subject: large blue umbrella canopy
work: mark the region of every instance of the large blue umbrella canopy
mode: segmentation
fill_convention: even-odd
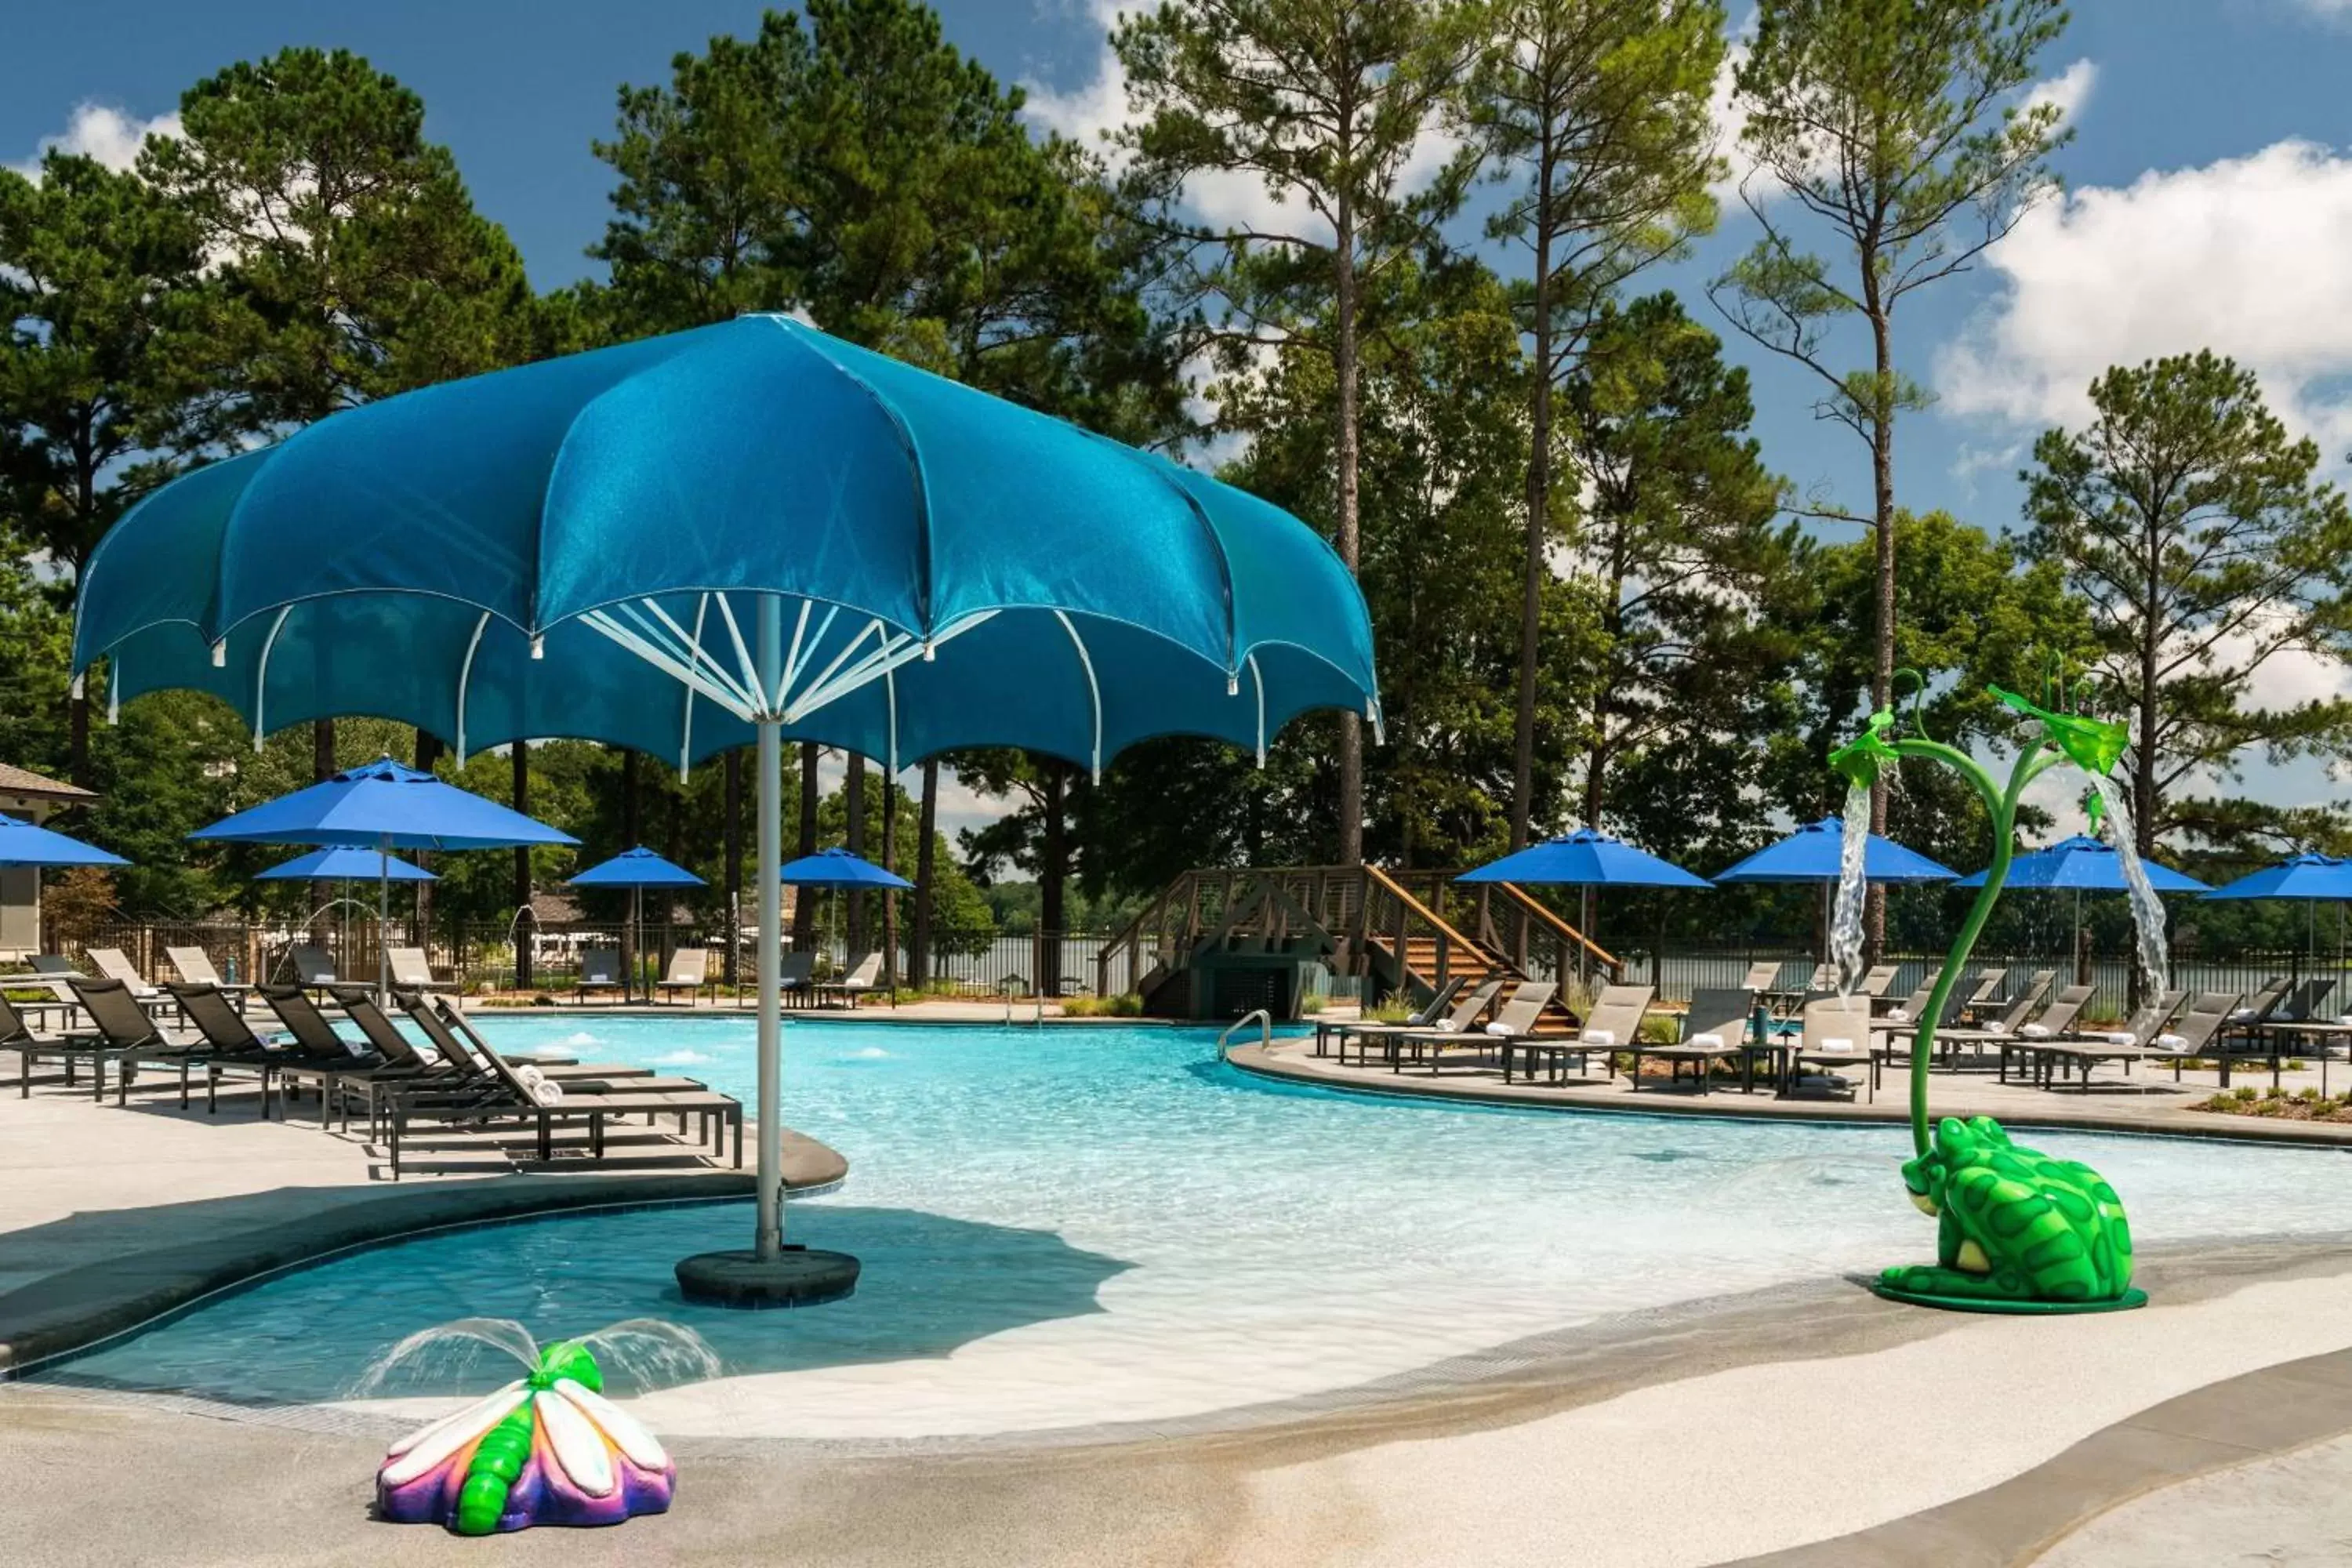
[[[340,773],[320,783],[232,816],[188,836],[195,840],[300,844],[394,849],[467,849],[578,843],[571,837],[503,806],[384,757]]]
[[[21,818],[0,813],[0,867],[67,868],[84,866],[122,867],[131,863],[121,858]]]
[[[1842,879],[1843,818],[1831,816],[1803,826],[1715,876],[1715,882],[1837,882]],[[1864,854],[1864,880],[1884,884],[1921,884],[1952,880],[1958,873],[1881,835],[1867,835]]]
[[[1708,888],[1708,881],[1677,866],[1589,827],[1537,844],[1461,875],[1457,881],[1612,887]]]
[[[2074,890],[2090,892],[2120,892],[2126,890],[2119,856],[2112,846],[2092,837],[2076,835],[2040,850],[2017,856],[2011,860],[2006,885],[2011,889]],[[2209,885],[2146,858],[2141,862],[2152,889],[2158,893],[2206,892]],[[1955,882],[1957,889],[1982,888],[1987,873],[1980,871]]]
[[[2322,901],[2352,900],[2352,861],[2308,851],[2263,868],[2207,893],[2209,900],[2246,900],[2271,899]]]
[[[842,889],[911,889],[915,884],[841,847],[834,846],[782,865],[777,880],[785,885]]]
[[[707,886],[704,879],[644,847],[635,847],[572,877],[568,884],[574,887],[600,887],[634,889],[696,887]]]
[[[347,847],[315,849],[257,874],[255,879],[312,881],[336,881],[388,879],[396,882],[419,882],[437,880],[436,874],[404,859],[377,851]]]
[[[469,751],[523,738],[579,736],[688,763],[751,741],[754,721],[898,765],[957,745],[1017,745],[1092,766],[1147,736],[1192,733],[1259,748],[1291,717],[1316,707],[1379,713],[1370,623],[1355,581],[1322,538],[1277,508],[1200,473],[772,316],[759,316],[438,385],[341,412],[268,447],[191,472],[144,499],[99,544],[79,584],[75,668],[110,656],[118,695],[180,686],[214,691],[260,731],[355,711],[415,724]],[[781,610],[779,670],[757,668],[755,625],[764,603]]]
[[[269,447],[196,470],[156,489],[109,531],[79,577],[74,670],[108,657],[115,695],[180,686],[210,690],[233,705],[259,734],[303,720],[359,711],[420,726],[467,751],[516,740],[572,735],[691,762],[757,737],[761,905],[756,1257],[781,1257],[779,821],[782,740],[814,741],[883,760],[887,769],[958,746],[1019,746],[1097,769],[1123,746],[1154,735],[1197,734],[1256,749],[1297,713],[1331,707],[1381,718],[1369,616],[1355,579],[1322,538],[1278,509],[1191,469],[848,344],[782,316],[763,315],[445,384],[337,413]]]

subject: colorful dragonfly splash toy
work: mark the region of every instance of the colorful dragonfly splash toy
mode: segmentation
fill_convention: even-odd
[[[666,1512],[676,1493],[676,1467],[652,1434],[602,1396],[602,1375],[591,1352],[574,1340],[547,1345],[530,1374],[394,1445],[377,1476],[378,1516],[393,1522],[441,1522],[460,1534],[483,1535],[541,1525],[607,1525],[640,1514]]]

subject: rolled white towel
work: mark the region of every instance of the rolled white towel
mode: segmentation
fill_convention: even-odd
[[[2047,1038],[2053,1034],[2049,1028],[2039,1024],[2027,1024],[2021,1026],[2018,1032],[2021,1037],[2032,1038]]]
[[[1710,1032],[1703,1032],[1690,1037],[1684,1044],[1704,1048],[1716,1049],[1727,1048],[1720,1034]]]
[[[516,1070],[518,1079],[529,1088],[535,1091],[538,1086],[546,1080],[544,1073],[535,1065],[526,1063],[519,1066]]]
[[[1906,1008],[1898,1007],[1890,1011],[1886,1016],[1889,1022],[1906,1023],[1912,1021],[1913,1015]]]
[[[2095,1034],[2090,1037],[2116,1046],[2130,1046],[2136,1043],[2136,1037],[2129,1032],[2111,1031]]]
[[[563,1091],[561,1085],[555,1081],[543,1079],[531,1086],[531,1096],[540,1106],[551,1108],[560,1104],[563,1098]]]
[[[1580,1043],[1598,1047],[1613,1047],[1617,1042],[1614,1031],[1604,1029],[1586,1029],[1580,1032],[1579,1038]]]
[[[1485,1032],[1490,1036],[1500,1037],[1511,1037],[1516,1032],[1508,1026],[1499,1021],[1488,1022],[1485,1026]]]
[[[2261,1016],[2253,1007],[2241,1007],[2232,1011],[2229,1016],[2229,1021],[2235,1023],[2245,1023],[2256,1021]]]
[[[2339,1016],[2335,1021],[2340,1026],[2352,1026],[2352,1014]]]
[[[1850,1052],[1853,1048],[1853,1042],[1851,1038],[1840,1037],[1826,1037],[1820,1042],[1817,1048],[1825,1052]]]
[[[2006,1036],[2010,1031],[2010,1026],[2005,1021],[1996,1020],[1984,1025],[1984,1033],[1995,1036]]]
[[[1450,1016],[1437,1021],[1435,1027],[1436,1032],[1451,1033],[1458,1032],[1459,1026],[1455,1020]]]
[[[2186,1049],[2189,1043],[2186,1037],[2177,1034],[2168,1033],[2158,1036],[2154,1043],[2157,1047],[2175,1051]]]

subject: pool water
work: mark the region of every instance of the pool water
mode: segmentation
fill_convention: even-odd
[[[866,1271],[854,1299],[804,1310],[746,1314],[684,1303],[670,1266],[689,1251],[749,1245],[749,1205],[673,1208],[498,1226],[386,1247],[277,1279],[68,1365],[65,1375],[239,1399],[316,1401],[347,1397],[374,1355],[415,1330],[463,1316],[515,1317],[543,1340],[647,1315],[688,1325],[709,1341],[725,1372],[709,1384],[633,1393],[659,1428],[893,1437],[1167,1418],[1339,1389],[1613,1313],[1928,1258],[1934,1233],[1898,1186],[1906,1129],[1515,1111],[1380,1099],[1266,1083],[1219,1064],[1210,1031],[1156,1027],[903,1027],[846,1023],[788,1026],[783,1106],[787,1122],[845,1153],[852,1174],[840,1193],[788,1205],[787,1238],[856,1253]],[[2051,1132],[2032,1143],[2097,1166],[2125,1195],[2141,1244],[2345,1228],[2340,1153]],[[651,1066],[751,1098],[754,1037],[748,1019],[491,1017],[482,1026],[499,1046]],[[514,1375],[493,1359],[429,1358],[385,1394],[454,1394]]]

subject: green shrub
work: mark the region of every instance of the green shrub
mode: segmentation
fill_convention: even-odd
[[[1384,1024],[1402,1024],[1410,1021],[1414,1010],[1408,1002],[1400,996],[1392,995],[1373,1006],[1365,1016],[1368,1021]]]
[[[1310,992],[1301,995],[1298,1006],[1299,1016],[1311,1017],[1318,1016],[1325,1011],[1328,1004],[1328,998],[1322,994]]]

